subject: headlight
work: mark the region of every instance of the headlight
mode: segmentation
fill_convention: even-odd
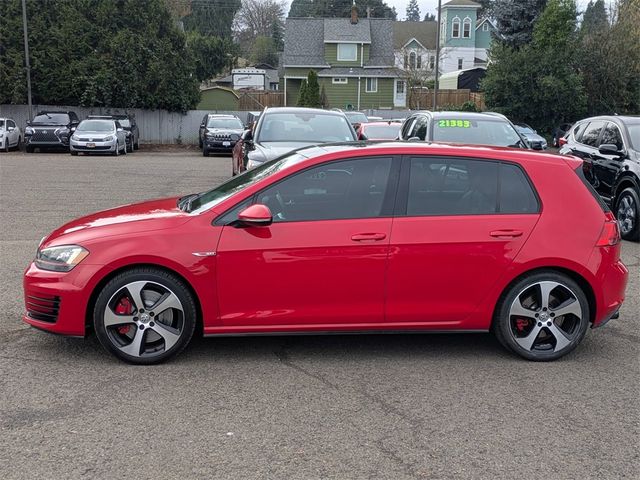
[[[204,135],[209,138],[213,138],[215,135],[214,133],[210,133],[208,132]]]
[[[57,134],[65,135],[69,134],[69,129],[66,127],[62,127],[55,130],[56,135]]]
[[[89,252],[81,246],[75,245],[66,245],[62,246],[56,246],[42,249],[38,249],[35,261],[36,266],[44,270],[63,272],[67,272],[71,270],[87,256]]]
[[[31,127],[26,127],[25,130],[25,135],[31,135],[35,133],[35,130]]]
[[[78,137],[74,134],[71,136],[71,140],[78,141]]]
[[[108,136],[104,138],[99,141],[105,142],[108,142],[114,140],[114,137],[112,136]]]

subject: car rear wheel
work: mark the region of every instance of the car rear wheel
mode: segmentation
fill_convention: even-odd
[[[168,272],[153,268],[136,268],[120,274],[107,283],[98,296],[93,314],[93,321],[97,337],[103,347],[120,359],[133,364],[155,364],[166,360],[176,355],[184,349],[190,341],[194,333],[196,321],[196,309],[193,297],[182,280]]]
[[[33,153],[34,151],[34,147],[28,145],[24,147],[26,148],[25,149],[26,153]]]
[[[622,191],[618,197],[615,210],[617,219],[619,224],[622,238],[626,240],[636,241],[640,240],[640,202],[638,194],[635,189],[630,187]]]
[[[5,140],[4,149],[3,149],[5,153],[8,153],[10,149],[9,144],[9,140],[7,137]]]
[[[557,359],[572,351],[583,339],[589,324],[589,305],[586,297],[580,286],[568,276],[551,271],[528,275],[510,287],[497,306],[493,326],[494,333],[503,346],[526,359],[536,361],[548,361]]]

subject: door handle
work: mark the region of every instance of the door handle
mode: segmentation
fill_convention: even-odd
[[[523,232],[518,230],[513,230],[508,229],[504,230],[498,230],[492,231],[490,232],[490,236],[498,238],[506,237],[509,238],[514,238],[519,237],[523,235]]]
[[[382,240],[386,238],[386,234],[384,233],[363,233],[359,234],[355,234],[350,238],[354,241],[377,241]]]

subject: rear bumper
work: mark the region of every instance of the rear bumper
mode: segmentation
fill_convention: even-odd
[[[592,328],[596,328],[604,325],[612,319],[617,318],[620,309],[625,299],[625,291],[628,280],[628,268],[619,260],[598,270],[598,279],[601,286],[600,292],[596,292],[597,304],[598,305]]]

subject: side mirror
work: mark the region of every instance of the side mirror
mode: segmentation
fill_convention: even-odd
[[[241,137],[244,142],[249,142],[253,141],[253,135],[252,130],[245,130],[242,135]]]
[[[241,211],[238,215],[238,224],[241,226],[253,226],[257,227],[270,225],[273,219],[271,211],[266,205],[260,204],[254,204]]]
[[[240,139],[240,135],[236,134],[231,134],[230,136],[230,140],[234,142],[236,142]]]
[[[26,121],[26,125],[29,126],[31,125],[31,121],[29,120],[30,121]]]
[[[611,155],[621,157],[622,157],[626,154],[623,151],[619,150],[617,146],[614,144],[603,144],[599,146],[599,153],[603,154],[604,155]]]
[[[118,127],[117,130],[118,132],[122,132],[124,129],[122,127]]]
[[[200,126],[200,128],[205,128],[205,124],[203,123],[201,123]]]
[[[530,145],[533,150],[543,150],[543,146],[541,141],[537,140],[532,140],[531,142],[530,140]]]
[[[70,128],[70,132],[72,132],[72,133],[76,131],[77,127],[78,126],[71,126]]]
[[[9,132],[13,132],[15,129],[15,127],[8,127],[7,130]]]

